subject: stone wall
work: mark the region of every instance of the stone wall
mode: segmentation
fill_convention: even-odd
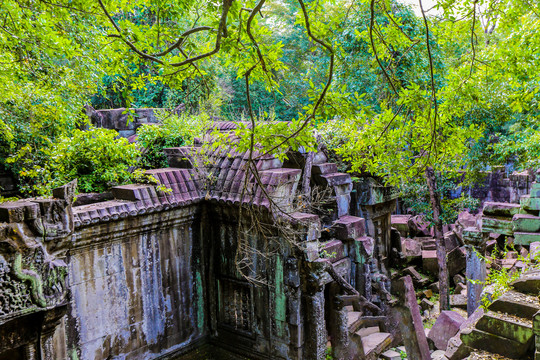
[[[79,354],[80,359],[133,358],[154,357],[195,341],[206,335],[204,297],[206,289],[200,237],[199,209],[195,205],[159,213],[145,214],[100,224],[78,227],[73,235],[73,247],[68,258],[69,270],[68,285],[71,292],[70,308],[68,317],[69,329],[68,350]],[[92,204],[82,208],[91,208]]]

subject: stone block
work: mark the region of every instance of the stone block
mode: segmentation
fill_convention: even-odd
[[[320,257],[328,259],[332,262],[334,262],[342,259],[346,256],[344,244],[338,240],[334,240],[321,244]]]
[[[331,174],[322,175],[318,176],[314,176],[315,181],[324,186],[336,186],[340,185],[351,184],[352,182],[351,178],[349,174],[341,173],[333,173]]]
[[[387,350],[387,351],[381,354],[380,357],[381,359],[386,360],[401,360],[402,358],[400,353],[393,350]]]
[[[468,308],[467,307],[467,296],[460,294],[453,294],[455,295],[450,295],[450,304],[452,307],[456,307],[464,309]]]
[[[455,286],[455,290],[454,293],[457,294],[463,294],[464,296],[464,292],[466,293],[467,288],[463,283],[459,283]]]
[[[424,237],[420,238],[416,238],[421,241],[422,246],[422,250],[436,250],[437,248],[437,241],[431,237]]]
[[[457,235],[452,231],[451,231],[444,233],[444,238],[445,248],[447,252],[452,250],[457,247],[463,245],[461,241]]]
[[[538,242],[540,241],[540,233],[515,232],[514,233],[514,244],[525,245],[530,245],[531,243]]]
[[[459,332],[453,337],[449,340],[445,355],[449,360],[461,360],[467,357],[472,350],[472,349],[463,343],[460,337],[461,332],[468,328],[474,327],[477,321],[481,318],[484,313],[483,308],[479,308],[461,324]]]
[[[420,308],[424,311],[428,310],[428,311],[432,310],[435,305],[434,304],[434,303],[429,300],[425,298],[421,300],[420,304]]]
[[[431,341],[432,340],[436,348],[440,350],[446,350],[448,342],[454,335],[458,332],[461,325],[465,320],[461,315],[456,312],[452,311],[442,311],[430,331],[428,337]]]
[[[425,250],[423,251],[422,252],[422,262],[423,270],[432,274],[433,274],[437,275],[439,271],[439,267],[438,266],[436,250]]]
[[[511,203],[491,202],[485,202],[483,210],[483,215],[485,216],[506,217],[510,218],[519,213],[520,205]]]
[[[11,222],[18,223],[22,222],[26,219],[36,219],[40,214],[40,206],[38,203],[23,201],[18,201],[16,202],[7,202],[0,205],[0,222],[4,222],[9,223]]]
[[[522,207],[526,210],[533,210],[537,211],[540,210],[540,198],[532,198],[528,195],[522,195],[520,199],[520,203]]]
[[[409,227],[408,222],[412,216],[410,215],[391,215],[391,226],[398,230],[400,233],[402,237],[408,237],[409,235]]]
[[[328,174],[337,173],[338,172],[337,165],[334,163],[322,163],[320,164],[314,164],[312,167],[312,174],[317,175],[324,175]]]
[[[532,259],[539,259],[540,261],[540,241],[536,241],[538,242],[532,242],[530,245],[529,252],[531,260]]]
[[[488,311],[481,317],[476,326],[477,329],[491,333],[524,344],[528,343],[533,338],[533,332],[532,325],[529,320],[522,319],[517,317],[511,317],[505,314],[491,311]]]
[[[465,280],[466,281],[464,276],[460,274],[457,274],[453,276],[454,285],[455,284],[459,284],[457,283],[465,284]]]
[[[408,220],[409,230],[411,236],[424,237],[432,236],[432,232],[430,228],[430,223],[425,220],[423,216],[418,215],[412,217]]]
[[[496,299],[490,304],[488,309],[494,311],[503,312],[512,315],[524,318],[532,318],[540,309],[540,305],[536,296],[530,296],[512,291],[508,291]]]
[[[433,293],[439,293],[440,291],[440,289],[439,282],[434,282],[436,283],[432,283],[429,288],[432,292]]]
[[[492,218],[488,217],[484,217],[482,220],[482,231],[487,232],[500,234],[512,236],[513,234],[513,222],[509,218],[505,219]]]
[[[116,186],[112,188],[112,193],[115,198],[120,200],[137,201],[151,199],[152,197],[157,198],[157,194],[154,186],[148,185],[129,184],[129,185]]]
[[[522,344],[516,341],[499,336],[473,328],[464,330],[461,335],[461,338],[464,344],[470,347],[501,355],[515,359],[522,359],[527,352],[530,344]]]
[[[302,240],[309,241],[314,241],[318,240],[321,236],[321,224],[320,219],[318,215],[311,214],[298,212],[295,212],[290,215],[296,225],[302,227],[301,231],[306,235]]]
[[[513,230],[516,232],[540,232],[540,217],[528,214],[516,214],[513,218]]]
[[[466,265],[466,251],[462,248],[458,247],[451,251],[447,255],[447,261],[448,273],[450,277],[452,277],[465,269]]]
[[[363,218],[347,215],[341,217],[335,221],[333,227],[335,228],[336,236],[340,240],[355,239],[361,237],[365,235],[365,221]]]
[[[422,254],[422,247],[420,242],[415,239],[405,238],[406,239],[401,238],[402,246],[402,251],[408,262],[409,261],[410,261],[421,258]]]
[[[427,284],[429,280],[420,274],[414,267],[410,266],[403,270],[403,274],[410,275],[412,279],[415,286],[423,287]]]

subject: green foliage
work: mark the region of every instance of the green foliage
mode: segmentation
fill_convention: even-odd
[[[210,122],[209,116],[203,113],[196,115],[191,115],[187,113],[183,113],[179,116],[165,112],[159,112],[155,114],[160,123],[156,124],[146,124],[137,129],[137,139],[143,148],[141,162],[141,166],[148,169],[163,168],[168,166],[166,158],[162,149],[169,147],[189,146],[193,145],[194,138],[203,136],[209,128]]]
[[[437,182],[437,189],[441,202],[442,209],[441,218],[443,224],[451,224],[456,221],[459,213],[465,209],[473,211],[479,206],[479,200],[463,194],[459,197],[454,199],[451,196],[452,191],[454,191],[461,185],[456,183],[456,179],[444,178],[438,175]],[[404,203],[405,208],[410,209],[415,213],[420,214],[424,214],[427,221],[431,222],[433,220],[428,187],[422,182],[407,181],[400,184],[400,198]]]
[[[23,167],[19,175],[23,178],[24,184],[21,190],[27,194],[48,195],[51,189],[78,178],[78,188],[83,192],[103,192],[111,186],[130,182],[132,178],[129,168],[136,165],[140,154],[135,145],[129,144],[125,138],[117,138],[117,131],[97,128],[93,128],[88,131],[75,130],[71,137],[62,136],[48,148],[42,151],[46,154],[47,161],[37,166],[31,155],[33,150],[28,147],[6,161],[23,163]]]

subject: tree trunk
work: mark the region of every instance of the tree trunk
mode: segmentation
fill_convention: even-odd
[[[433,218],[435,233],[437,244],[437,258],[439,269],[440,306],[440,310],[450,310],[449,295],[448,272],[446,258],[446,251],[444,241],[441,214],[442,210],[439,195],[437,191],[435,175],[433,168],[428,166],[425,171],[425,175],[430,196],[430,201],[433,214]]]

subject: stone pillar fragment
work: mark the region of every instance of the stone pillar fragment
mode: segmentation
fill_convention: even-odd
[[[324,292],[321,290],[305,296],[306,311],[305,332],[306,330],[305,343],[305,354],[306,359],[323,360],[326,358],[326,349],[327,337],[324,310],[325,305]]]
[[[482,255],[485,247],[485,240],[479,229],[475,228],[466,228],[463,232],[463,239],[466,245],[467,252],[466,261],[467,293],[467,312],[469,317],[480,305],[482,291],[484,287],[486,278],[486,267],[485,260]]]
[[[411,276],[406,276],[398,279],[396,286],[396,293],[400,294],[400,302],[397,309],[401,316],[400,326],[404,343],[407,353],[409,359],[426,360],[430,360],[431,358],[429,347],[425,333],[419,308]]]

